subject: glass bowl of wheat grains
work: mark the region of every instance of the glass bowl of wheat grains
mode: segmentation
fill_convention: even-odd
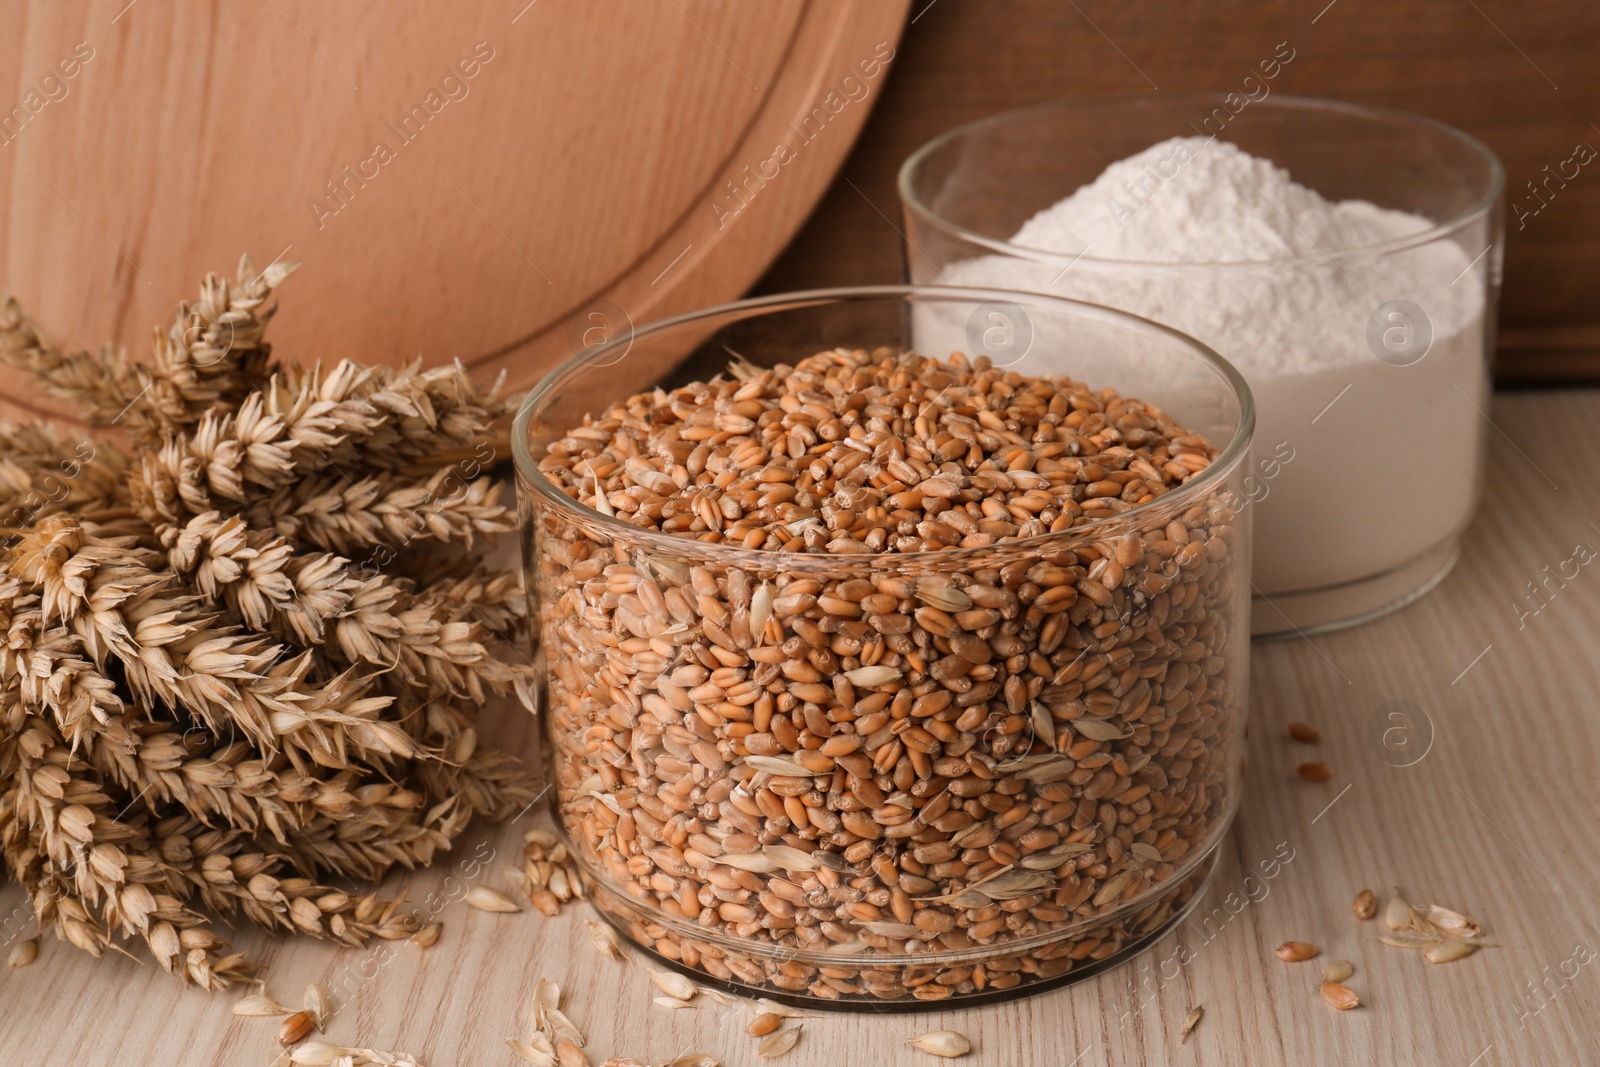
[[[530,392],[513,429],[526,570],[541,678],[538,704],[551,815],[581,867],[592,906],[638,947],[706,984],[796,1003],[893,1011],[1016,996],[1079,979],[1131,956],[1176,924],[1200,896],[1241,793],[1247,678],[1250,542],[1242,479],[1253,426],[1252,398],[1239,373],[1201,343],[1156,323],[1089,303],[1003,290],[894,286],[795,293],[727,304],[626,331],[574,356]],[[929,311],[968,323],[966,352],[912,352],[912,322]]]

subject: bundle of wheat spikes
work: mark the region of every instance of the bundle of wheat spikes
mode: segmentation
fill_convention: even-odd
[[[427,865],[476,815],[502,819],[533,801],[532,777],[515,757],[477,745],[475,718],[491,692],[527,698],[527,672],[495,646],[521,638],[526,618],[517,576],[490,570],[475,547],[515,523],[487,472],[510,401],[472,383],[459,365],[428,370],[342,363],[331,369],[272,364],[262,336],[272,311],[265,303],[293,267],[277,264],[257,273],[246,257],[234,283],[209,275],[195,304],[183,304],[146,363],[54,348],[9,297],[0,306],[0,361],[30,371],[45,392],[77,402],[107,433],[85,440],[42,424],[0,424],[0,742],[0,856],[27,891],[40,924],[95,956],[137,937],[164,968],[206,988],[224,987],[252,970],[211,928],[207,914],[356,944],[410,935],[417,923],[398,900],[346,893],[330,883],[377,880],[394,865]]]

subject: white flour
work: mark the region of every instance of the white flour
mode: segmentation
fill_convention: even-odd
[[[1450,541],[1471,515],[1477,478],[1486,395],[1483,266],[1468,270],[1473,255],[1446,239],[1382,256],[1333,254],[1424,232],[1431,221],[1359,201],[1332,202],[1292,181],[1288,173],[1223,141],[1171,139],[1108,168],[1097,180],[1027,221],[1010,243],[1055,254],[1053,263],[995,255],[953,263],[931,281],[1055,293],[1129,310],[1192,334],[1235,364],[1250,384],[1259,409],[1254,456],[1293,455],[1289,462],[1257,470],[1251,493],[1256,505],[1254,582],[1268,596],[1320,589],[1386,572]],[[1434,337],[1425,357],[1404,367],[1380,360],[1368,340],[1369,321],[1380,306],[1399,299],[1423,308]],[[964,330],[923,317],[917,342],[925,349],[966,349]],[[1018,369],[1045,369],[1036,350]],[[1085,256],[1063,272],[1061,256]],[[1381,606],[1352,604],[1354,612]]]

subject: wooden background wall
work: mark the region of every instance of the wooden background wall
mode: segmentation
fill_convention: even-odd
[[[273,333],[285,354],[493,358],[527,381],[570,348],[567,325],[601,296],[626,308],[635,322],[731,297],[755,282],[758,292],[900,278],[896,168],[913,149],[947,128],[1022,104],[1062,97],[1241,88],[1242,79],[1285,40],[1297,53],[1272,90],[1405,107],[1468,129],[1501,154],[1510,179],[1499,378],[1508,382],[1600,377],[1600,161],[1586,166],[1545,204],[1527,189],[1582,145],[1600,147],[1600,4],[1586,0],[1210,0],[794,0],[758,7],[700,0],[640,4],[629,16],[574,0],[467,0],[447,8],[405,0],[383,24],[304,0],[223,8],[198,0],[94,0],[82,5],[0,0],[11,17],[0,47],[4,109],[23,98],[80,39],[97,49],[69,89],[0,149],[0,277],[60,340],[92,345],[107,339],[138,346],[204,269],[229,267],[240,249],[307,261]],[[441,117],[438,130],[322,234],[305,211],[307,195],[478,38],[501,50],[465,102]],[[828,133],[726,229],[706,202],[785,129],[904,22],[893,69]],[[868,107],[875,106],[844,170],[787,251],[762,275],[832,173]]]
[[[900,221],[894,182],[899,162],[931,137],[954,126],[1012,107],[1049,99],[1149,91],[1231,90],[1284,40],[1297,51],[1272,91],[1402,107],[1459,126],[1490,144],[1507,166],[1507,240],[1497,376],[1503,383],[1600,377],[1600,158],[1541,206],[1525,184],[1571,157],[1577,145],[1600,146],[1600,5],[1591,0],[1533,3],[1503,0],[1218,0],[1199,4],[1099,0],[915,0],[895,71],[844,170],[804,229],[758,285],[760,291],[900,280]],[[1519,230],[1516,204],[1531,212]]]

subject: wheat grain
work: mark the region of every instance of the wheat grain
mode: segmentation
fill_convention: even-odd
[[[585,920],[585,929],[592,943],[603,955],[618,961],[626,961],[615,931],[607,922],[592,920]]]
[[[1352,990],[1338,982],[1328,982],[1321,985],[1321,994],[1324,1000],[1331,1006],[1340,1011],[1350,1010],[1360,1006],[1361,1001],[1358,995]]]
[[[668,996],[684,1002],[691,1000],[696,992],[696,985],[684,976],[675,972],[659,971],[651,970],[649,979],[659,990]]]
[[[284,1018],[277,1035],[279,1043],[286,1046],[294,1044],[304,1039],[310,1032],[315,1022],[310,1012],[302,1010],[293,1012]]]
[[[321,1041],[307,1041],[291,1052],[289,1062],[307,1067],[424,1067],[408,1053],[400,1053],[366,1047],[347,1047]]]
[[[1295,741],[1312,744],[1319,743],[1321,739],[1321,733],[1316,727],[1308,723],[1296,721],[1288,724],[1287,731],[1289,736]]]
[[[1420,909],[1414,907],[1414,912],[1420,912],[1425,919],[1446,934],[1454,937],[1475,938],[1481,934],[1481,925],[1477,920],[1458,912],[1431,903],[1426,908]]]
[[[1311,959],[1319,953],[1317,947],[1309,943],[1294,941],[1285,941],[1275,950],[1279,958],[1287,962],[1299,962]]]
[[[342,1047],[325,1041],[312,1040],[305,1042],[290,1053],[292,1063],[309,1067],[330,1067],[346,1052]]]
[[[801,1027],[797,1025],[789,1028],[774,1031],[761,1038],[757,1046],[758,1054],[764,1058],[777,1058],[785,1055],[796,1047],[801,1035]]]
[[[908,1039],[908,1044],[921,1051],[943,1058],[958,1058],[969,1054],[972,1049],[971,1041],[961,1032],[949,1030],[942,1030],[922,1034]]]
[[[485,886],[476,886],[467,893],[465,900],[470,907],[484,911],[502,913],[518,912],[522,910],[520,906],[499,891]]]
[[[1465,941],[1454,940],[1437,943],[1428,947],[1423,953],[1425,959],[1430,963],[1445,963],[1461,959],[1477,950],[1478,945]]]
[[[557,1061],[555,1051],[543,1034],[535,1034],[529,1041],[525,1042],[515,1038],[507,1038],[507,1044],[521,1059],[538,1067],[556,1067]]]
[[[236,1016],[247,1017],[276,1017],[290,1014],[292,1010],[278,1003],[270,997],[263,994],[253,994],[243,998],[232,1006],[231,1013]]]
[[[1316,762],[1309,762],[1298,765],[1297,772],[1300,777],[1307,781],[1314,782],[1326,782],[1334,776],[1333,770],[1324,763]]]
[[[1322,976],[1322,983],[1342,983],[1354,973],[1354,966],[1349,960],[1339,959],[1330,962],[1324,969]]]
[[[11,968],[18,968],[28,966],[36,959],[38,952],[38,942],[36,938],[25,938],[16,942],[12,947],[8,955],[8,963]]]
[[[558,1008],[548,1007],[543,1011],[543,1025],[548,1036],[558,1044],[565,1042],[581,1048],[586,1044],[586,1037],[563,1011]]]
[[[1188,1038],[1203,1018],[1204,1012],[1203,1006],[1198,1006],[1187,1013],[1180,1031],[1180,1044],[1185,1044]]]
[[[536,984],[531,1001],[534,1026],[538,1028],[544,1028],[546,1012],[560,1009],[562,992],[559,985],[542,977]]]
[[[314,1028],[320,1033],[326,1032],[326,1026],[329,1015],[329,1007],[326,992],[318,985],[313,983],[307,986],[303,996],[303,1009],[310,1017]]]
[[[1398,931],[1406,929],[1412,925],[1414,917],[1413,909],[1402,897],[1398,888],[1393,888],[1384,908],[1383,915],[1383,922],[1389,931]]]
[[[578,1044],[570,1040],[562,1040],[556,1044],[557,1062],[560,1067],[591,1067],[589,1059]]]

